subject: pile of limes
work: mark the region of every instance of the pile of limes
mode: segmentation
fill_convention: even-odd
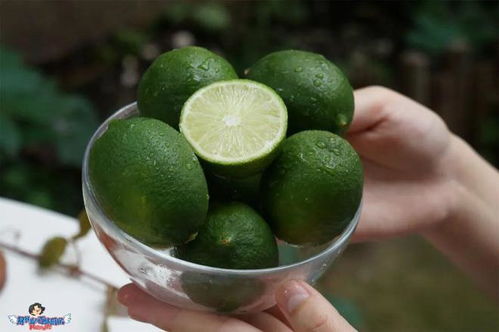
[[[354,106],[352,89],[347,79],[335,65],[319,54],[295,50],[275,52],[263,57],[245,72],[246,78],[241,80],[227,61],[210,51],[199,47],[186,47],[164,53],[155,60],[143,75],[138,90],[139,117],[111,121],[105,133],[97,139],[90,153],[89,168],[92,187],[105,213],[122,229],[142,242],[155,247],[174,247],[173,254],[182,259],[209,266],[237,269],[254,269],[272,267],[279,265],[276,238],[294,245],[316,245],[331,241],[343,231],[358,209],[362,194],[363,174],[359,157],[347,141],[341,137],[351,123]]]

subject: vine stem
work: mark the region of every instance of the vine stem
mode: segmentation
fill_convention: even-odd
[[[55,265],[66,270],[70,276],[76,277],[83,276],[88,278],[96,282],[100,283],[104,285],[110,289],[116,290],[118,289],[103,279],[91,273],[82,270],[78,267],[80,266],[58,262]],[[0,248],[10,251],[22,256],[35,260],[39,260],[40,256],[23,250],[15,246],[4,243],[0,241]]]

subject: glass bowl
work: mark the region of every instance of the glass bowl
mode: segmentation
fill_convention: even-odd
[[[113,258],[129,276],[132,282],[153,297],[175,306],[190,309],[231,313],[248,313],[262,311],[275,305],[274,293],[281,283],[291,279],[301,279],[313,284],[326,270],[345,248],[358,223],[361,210],[360,206],[344,232],[327,244],[315,247],[295,247],[278,240],[280,260],[280,266],[273,268],[246,270],[237,270],[209,267],[181,260],[170,255],[168,250],[149,247],[121,230],[102,210],[95,195],[89,178],[88,163],[89,153],[94,143],[107,129],[108,123],[112,120],[132,117],[138,114],[136,103],[132,103],[120,109],[107,119],[96,131],[88,143],[83,161],[82,182],[84,203],[91,224],[98,238]]]

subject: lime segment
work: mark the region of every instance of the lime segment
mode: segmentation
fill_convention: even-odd
[[[183,108],[180,120],[180,129],[199,157],[211,164],[217,166],[217,170],[226,175],[236,175],[243,176],[256,173],[269,164],[278,145],[284,139],[287,127],[287,112],[285,104],[275,91],[265,85],[248,80],[219,81],[199,90],[188,99]]]

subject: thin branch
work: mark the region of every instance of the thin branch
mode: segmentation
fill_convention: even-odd
[[[76,265],[68,264],[57,262],[55,265],[66,270],[70,276],[76,277],[83,276],[93,280],[106,286],[109,288],[118,290],[114,286],[108,283],[108,282],[97,276],[88,272],[82,270]],[[19,248],[2,242],[0,242],[0,248],[7,250],[28,258],[39,261],[40,256],[36,254],[30,253]]]
[[[66,240],[68,241],[68,243],[72,246],[73,250],[75,252],[76,260],[76,264],[74,265],[80,266],[81,262],[81,254],[78,248],[74,239],[75,238],[70,238]]]

